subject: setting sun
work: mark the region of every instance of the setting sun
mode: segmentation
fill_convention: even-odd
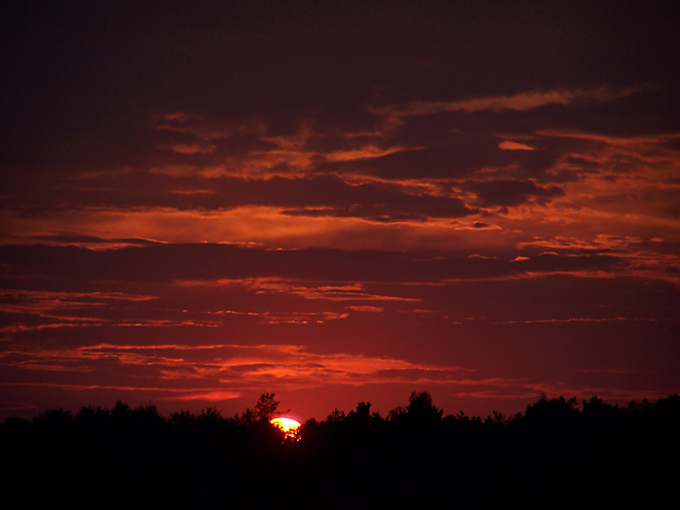
[[[293,419],[282,417],[272,419],[270,422],[271,423],[283,431],[286,438],[297,440],[298,436],[299,427],[301,426],[300,422]]]

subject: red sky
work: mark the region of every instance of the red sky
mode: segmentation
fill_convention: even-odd
[[[336,407],[348,411],[364,400],[383,414],[406,402],[411,391],[428,391],[447,414],[515,413],[540,396],[599,397],[616,404],[680,391],[680,61],[679,10],[675,2],[220,2],[17,2],[4,3],[1,11],[0,282],[0,416],[30,416],[52,407],[156,403],[163,412],[216,406],[225,416],[240,412],[265,392],[273,392],[293,417],[322,419]]]

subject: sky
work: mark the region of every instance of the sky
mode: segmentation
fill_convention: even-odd
[[[428,391],[446,414],[515,414],[542,396],[599,397],[616,404],[680,392],[680,7],[677,2],[408,2],[384,1],[302,2],[76,2],[8,1],[0,9],[1,100],[0,183],[0,417],[36,415],[46,409],[155,403],[162,412],[215,408],[230,417],[272,391],[291,417],[323,419],[336,408],[348,411],[365,400],[383,414],[406,403],[412,391]]]

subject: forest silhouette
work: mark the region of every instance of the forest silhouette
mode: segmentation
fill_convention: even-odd
[[[59,503],[72,508],[235,508],[291,505],[295,508],[362,508],[391,506],[398,508],[567,508],[663,507],[676,492],[680,446],[680,396],[672,395],[654,402],[645,400],[620,407],[594,397],[580,403],[575,399],[541,397],[523,412],[507,418],[496,412],[485,418],[443,414],[427,392],[413,392],[406,407],[398,407],[384,416],[372,411],[370,402],[360,402],[348,413],[336,410],[321,422],[311,418],[299,428],[299,438],[288,438],[268,421],[279,412],[275,394],[265,393],[255,406],[234,417],[225,417],[213,406],[197,414],[181,410],[164,417],[153,404],[133,408],[119,401],[112,410],[89,406],[74,413],[60,409],[49,410],[32,419],[8,418],[0,426],[1,466],[0,495],[5,502],[16,499],[15,508],[36,508]]]

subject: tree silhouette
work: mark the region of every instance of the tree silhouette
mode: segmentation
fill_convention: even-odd
[[[352,411],[347,415],[346,419],[353,423],[357,426],[364,427],[369,425],[371,420],[371,415],[370,410],[371,406],[370,402],[359,402],[357,405],[356,410]]]
[[[246,408],[239,418],[240,422],[247,425],[252,425],[265,422],[268,423],[277,415],[277,410],[280,403],[279,401],[275,400],[275,393],[264,393],[259,398],[254,408]]]
[[[658,507],[672,496],[680,471],[680,397],[673,395],[655,402],[645,401],[618,408],[595,397],[583,402],[580,410],[574,398],[544,396],[510,419],[497,413],[484,419],[462,413],[444,416],[428,392],[412,392],[407,405],[390,411],[387,420],[372,412],[369,402],[360,402],[349,414],[337,409],[323,421],[309,420],[302,426],[301,441],[284,441],[281,432],[267,421],[277,413],[279,404],[273,393],[264,393],[254,406],[235,418],[224,418],[213,406],[195,414],[183,410],[163,418],[152,404],[133,408],[119,401],[112,410],[84,406],[76,414],[60,409],[49,410],[30,420],[10,418],[0,425],[0,493],[8,500],[22,497],[29,507],[47,506],[58,499],[71,501],[73,507],[156,507],[173,508],[229,506],[242,507],[252,503],[252,495],[265,490],[301,507],[318,506],[317,494],[331,495],[360,507],[391,506],[433,507],[450,506],[484,508],[553,508],[641,506]]]
[[[406,408],[398,407],[389,413],[388,418],[393,421],[407,421],[411,423],[417,423],[421,425],[432,424],[441,421],[443,414],[443,410],[439,409],[433,404],[433,400],[429,392],[424,391],[419,393],[414,391],[409,398],[409,403]]]
[[[410,418],[425,422],[434,422],[439,421],[442,417],[443,411],[434,405],[431,395],[427,392],[423,392],[419,393],[413,392],[409,398],[409,404],[407,408],[407,413]]]
[[[280,402],[274,399],[275,395],[274,393],[263,393],[260,397],[255,407],[256,417],[259,420],[268,422],[275,417]]]

